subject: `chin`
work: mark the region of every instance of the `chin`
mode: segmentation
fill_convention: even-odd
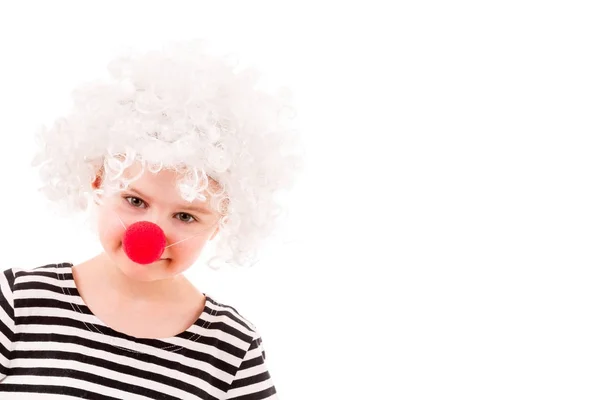
[[[118,265],[121,272],[130,278],[141,281],[151,281],[161,279],[164,274],[164,269],[169,266],[170,262],[168,258],[158,260],[149,264],[139,264],[131,260],[124,254],[117,258],[119,259]]]

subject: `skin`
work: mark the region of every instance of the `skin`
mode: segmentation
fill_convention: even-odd
[[[175,183],[178,177],[174,171],[164,169],[156,174],[146,171],[124,191],[106,196],[96,206],[98,237],[104,251],[92,258],[73,267],[73,276],[80,295],[93,313],[108,326],[117,331],[139,338],[165,338],[174,336],[190,327],[202,313],[205,303],[205,297],[182,273],[192,266],[199,256],[206,243],[216,237],[219,230],[218,223],[220,215],[209,206],[210,194],[204,193],[209,199],[205,202],[195,198],[190,204],[181,197]],[[123,249],[122,238],[125,231],[121,221],[127,226],[142,220],[154,222],[163,229],[168,245],[187,239],[182,242],[166,248],[159,261],[145,265],[138,264],[129,259]],[[124,172],[125,178],[138,175],[141,167],[139,163],[131,166]],[[95,189],[102,187],[102,171],[100,171],[92,185]],[[198,210],[189,210],[185,208],[194,206]],[[216,181],[211,181],[211,185],[216,185]]]

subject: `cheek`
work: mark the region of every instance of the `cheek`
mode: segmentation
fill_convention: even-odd
[[[200,255],[206,243],[206,238],[202,236],[194,238],[187,241],[176,244],[166,250],[170,250],[170,255],[174,258],[184,262],[185,263],[193,263]],[[174,240],[171,242],[175,242],[178,240]],[[185,237],[181,238],[185,240]]]
[[[124,229],[122,225],[118,219],[110,212],[105,212],[105,211],[98,214],[98,222],[97,220],[98,234],[100,239],[103,244],[112,247],[119,243],[122,239],[124,233]]]

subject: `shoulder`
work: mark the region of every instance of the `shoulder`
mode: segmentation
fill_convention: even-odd
[[[247,318],[247,314],[231,304],[222,303],[213,297],[206,294],[205,311],[210,317],[211,321],[211,328],[220,329],[232,334],[249,343],[256,339],[259,334],[257,328],[250,319]]]
[[[14,301],[21,289],[28,289],[40,284],[43,279],[56,278],[60,275],[58,273],[61,269],[65,269],[66,262],[58,264],[50,264],[30,269],[15,267],[5,269],[0,272],[0,297],[2,297],[2,302],[1,306],[6,309],[10,308],[14,309]]]
[[[3,270],[1,279],[10,283],[10,286],[13,291],[21,288],[28,283],[36,283],[42,281],[52,281],[65,279],[65,275],[71,274],[70,263],[53,263],[31,268],[15,267]]]

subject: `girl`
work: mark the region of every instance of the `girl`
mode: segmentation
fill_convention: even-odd
[[[88,83],[73,93],[74,105],[72,112],[38,135],[41,149],[33,164],[39,167],[45,195],[64,212],[83,211],[91,207],[90,220],[104,251],[77,266],[65,261],[27,270],[11,268],[0,274],[0,393],[2,399],[82,398],[97,399],[277,399],[277,393],[266,365],[261,336],[256,327],[233,308],[200,291],[181,274],[193,265],[207,243],[214,241],[216,253],[209,261],[210,267],[253,265],[262,242],[273,232],[281,207],[276,200],[278,190],[290,187],[300,166],[295,137],[287,126],[288,95],[271,96],[255,87],[257,77],[251,69],[238,72],[224,58],[208,55],[200,41],[167,45],[160,51],[122,56],[109,64],[111,80]]]

